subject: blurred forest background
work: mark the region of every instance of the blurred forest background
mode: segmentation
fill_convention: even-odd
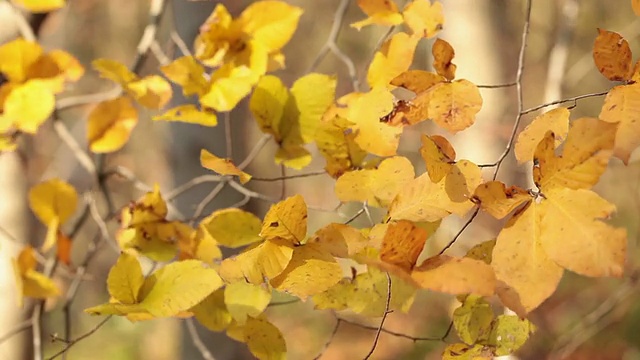
[[[619,208],[614,222],[629,229],[628,275],[622,279],[588,279],[566,273],[559,290],[530,316],[539,330],[517,355],[519,359],[565,358],[576,359],[640,359],[640,293],[637,281],[637,242],[640,211],[640,161],[626,166],[614,159],[596,190]],[[594,67],[591,49],[598,27],[621,33],[640,55],[640,20],[633,15],[629,0],[534,0],[524,76],[524,108],[560,99],[607,90],[612,86]],[[141,195],[157,181],[166,192],[205,172],[198,161],[201,148],[222,155],[231,148],[235,161],[243,160],[261,136],[245,102],[213,128],[150,121],[150,112],[145,112],[125,149],[106,156],[106,168],[122,166],[136,176],[138,183],[115,177],[108,182],[118,209]],[[40,244],[46,231],[26,208],[26,189],[42,180],[59,176],[83,192],[92,183],[68,147],[57,138],[49,122],[34,137],[22,139],[21,152],[0,154],[0,225],[11,234],[0,233],[0,307],[0,338],[31,315],[33,303],[18,309],[10,260],[24,244]],[[523,26],[525,1],[503,0],[443,0],[446,23],[440,35],[456,49],[457,76],[485,86],[514,82]],[[46,49],[63,48],[77,57],[89,70],[92,59],[107,58],[130,64],[149,17],[150,0],[69,0],[65,8],[42,18],[36,35]],[[100,330],[71,348],[68,359],[197,359],[202,358],[182,320],[169,319],[132,324],[123,318],[113,318]],[[460,158],[491,164],[505,148],[517,110],[514,88],[481,89],[485,104],[474,127],[450,138]],[[287,68],[276,73],[287,85],[308,72],[326,41],[342,0],[289,0],[304,10],[297,33],[284,49]],[[321,352],[336,323],[329,311],[312,311],[311,303],[295,303],[268,308],[267,314],[285,335],[290,359],[311,359]],[[333,193],[333,181],[327,175],[286,181],[249,184],[251,190],[274,197],[301,193],[311,207],[309,232],[331,221],[345,221],[334,209],[339,204]],[[456,303],[453,297],[422,291],[409,314],[391,313],[384,324],[387,329],[417,336],[442,336]],[[72,307],[72,338],[88,332],[101,320],[84,314],[81,310],[107,300],[105,279],[118,254],[113,246],[103,246],[92,261]],[[181,56],[171,37],[173,28],[190,47],[200,25],[219,1],[168,0],[158,30],[159,45],[167,57]],[[372,25],[358,32],[348,25],[365,17],[354,1],[349,0],[336,44],[355,64],[358,78],[364,80],[369,60],[388,29]],[[439,341],[416,342],[383,333],[373,359],[438,359],[445,344]],[[321,359],[359,359],[370,349],[375,331],[343,323]],[[200,338],[217,360],[252,358],[245,345],[199,328]],[[495,237],[497,230],[482,213],[450,251],[458,256],[477,243]],[[31,358],[31,335],[29,330],[0,342],[0,359]],[[49,341],[48,335],[59,333],[63,315],[57,300],[48,301],[44,333],[46,356],[59,351],[65,344]],[[405,130],[399,152],[415,160],[416,168],[420,169],[419,134],[440,132],[435,127],[425,124]],[[314,71],[338,75],[338,97],[352,91],[347,66],[332,54],[328,54]],[[258,177],[278,177],[283,171],[273,161],[274,146],[268,144],[246,171]],[[60,113],[62,121],[84,147],[86,116],[91,106],[71,108]],[[89,71],[64,97],[108,91],[113,85]],[[10,2],[0,0],[0,43],[20,35]],[[178,198],[174,203],[183,214],[193,214],[195,205],[209,194],[215,184],[204,184]],[[463,225],[463,219],[449,219],[424,252],[439,251]],[[510,160],[500,174],[500,180],[529,187],[527,175],[530,165],[518,167]],[[89,221],[82,229],[73,255],[75,260],[81,259],[98,228]],[[603,97],[579,101],[571,118],[598,115]],[[413,69],[430,69],[432,39],[419,45]],[[217,197],[205,213],[243,200],[232,190]],[[162,57],[148,56],[141,74],[157,73]],[[250,3],[250,0],[220,1],[236,16]],[[245,207],[262,216],[270,203],[253,199]],[[57,281],[64,289],[72,275],[67,269],[58,270]],[[318,157],[303,173],[322,170],[325,162]],[[377,326],[379,319],[352,318],[359,323]],[[342,206],[340,213],[354,214],[359,208]],[[175,91],[173,104],[187,102]],[[353,225],[368,226],[362,218]],[[108,229],[113,232],[118,226],[113,221]],[[231,145],[224,140],[230,131]],[[527,115],[523,127],[534,117]]]

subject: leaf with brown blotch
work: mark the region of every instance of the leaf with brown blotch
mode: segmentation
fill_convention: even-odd
[[[415,225],[412,221],[401,220],[397,222],[389,224],[381,245],[380,256],[381,261],[395,265],[408,272],[414,268],[416,262],[424,247],[428,234],[426,230]]]
[[[636,83],[627,85],[617,86],[610,90],[605,99],[600,113],[599,118],[604,121],[618,124],[617,132],[615,138],[614,155],[628,165],[629,159],[632,153],[640,144],[640,83]]]
[[[617,33],[601,29],[598,29],[599,35],[596,37],[593,48],[593,55],[596,66],[601,73],[608,79],[612,81],[621,81],[630,80],[632,73],[632,54],[628,42],[622,36]]]
[[[432,181],[439,182],[442,178],[448,174],[455,161],[456,154],[453,147],[446,138],[438,135],[428,136],[423,134],[421,137],[421,141],[422,145],[420,149],[420,153],[425,163],[428,174]]]
[[[433,45],[432,50],[432,54],[434,58],[433,66],[438,74],[450,81],[455,78],[455,73],[457,66],[451,62],[455,55],[455,52],[451,45],[447,41],[440,39],[436,39]]]
[[[525,190],[517,186],[513,186],[506,188],[505,184],[499,181],[491,181],[479,185],[475,190],[472,200],[483,210],[498,219],[502,219],[515,209],[524,203],[532,199],[531,195]]]
[[[469,258],[456,258],[446,255],[439,255],[426,260],[412,271],[411,278],[423,288],[435,291],[457,295],[471,293],[484,296],[490,296],[494,294],[496,283],[496,278],[493,269],[488,265],[482,261]]]
[[[428,115],[436,124],[452,133],[456,133],[472,125],[475,121],[476,114],[480,111],[483,101],[478,88],[472,83],[463,79],[450,83],[440,83],[434,86],[430,91],[430,96],[428,108]]]
[[[567,108],[559,107],[536,117],[518,136],[514,148],[515,156],[519,163],[523,163],[532,160],[537,146],[544,136],[547,131],[552,131],[555,136],[555,146],[558,147],[566,138],[569,127],[569,117],[570,113]]]
[[[269,239],[279,238],[290,242],[295,245],[301,244],[306,237],[307,229],[307,207],[303,197],[300,195],[295,195],[271,206],[264,218],[262,228],[260,232],[260,236]]]

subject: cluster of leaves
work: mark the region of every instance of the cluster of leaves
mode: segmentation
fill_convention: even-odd
[[[409,311],[417,291],[431,290],[460,296],[453,322],[461,342],[446,347],[444,357],[484,358],[512,353],[524,343],[535,327],[524,318],[554,293],[565,269],[590,277],[622,276],[626,252],[626,231],[605,223],[616,207],[592,191],[613,155],[628,163],[632,151],[640,144],[638,110],[640,66],[632,66],[629,45],[619,34],[601,30],[592,52],[597,67],[608,80],[625,82],[610,89],[598,118],[571,119],[568,108],[558,108],[537,116],[516,138],[514,153],[518,163],[533,162],[533,190],[484,179],[481,167],[469,160],[457,160],[455,149],[444,136],[423,134],[420,151],[425,167],[416,170],[409,159],[396,153],[404,128],[429,120],[452,134],[472,126],[483,103],[478,87],[468,80],[456,78],[453,47],[441,38],[432,42],[434,72],[410,69],[417,43],[436,36],[445,23],[439,1],[411,0],[401,12],[392,0],[357,0],[367,19],[353,23],[352,27],[404,25],[406,29],[391,36],[376,53],[367,71],[368,92],[352,92],[336,99],[336,78],[315,72],[299,78],[290,88],[270,72],[285,66],[282,50],[295,32],[303,10],[278,0],[255,1],[235,20],[221,3],[202,26],[191,56],[184,56],[161,68],[162,75],[139,76],[120,63],[102,58],[93,62],[93,69],[122,88],[121,95],[98,104],[88,116],[87,141],[93,153],[109,153],[123,148],[138,120],[137,105],[154,110],[162,109],[173,96],[169,81],[179,85],[186,96],[197,96],[198,105],[181,105],[152,118],[215,127],[218,113],[232,111],[245,96],[259,129],[276,141],[275,163],[300,170],[311,163],[310,144],[314,144],[326,161],[326,172],[336,179],[335,194],[343,202],[359,202],[388,211],[381,223],[362,229],[339,223],[328,224],[309,236],[307,229],[307,205],[299,194],[274,204],[262,219],[237,207],[215,211],[196,225],[168,218],[167,204],[157,187],[121,211],[121,228],[115,237],[123,251],[107,278],[110,301],[86,310],[89,314],[126,316],[131,322],[164,317],[193,317],[212,331],[226,331],[230,337],[245,342],[257,358],[284,359],[287,350],[281,333],[264,314],[274,291],[286,292],[304,301],[310,299],[318,309],[346,310],[367,316],[383,316],[390,310]],[[84,70],[70,54],[57,50],[45,54],[38,44],[19,39],[0,46],[0,71],[7,80],[0,88],[0,150],[12,150],[17,133],[35,133],[54,111],[55,98],[66,82],[78,80]],[[510,217],[496,238],[480,243],[461,258],[442,254],[422,254],[425,244],[448,215],[464,216],[476,209],[499,219]],[[32,210],[48,229],[42,252],[56,246],[59,259],[68,262],[70,243],[60,226],[74,214],[78,198],[74,188],[58,179],[32,187],[29,198]],[[44,298],[60,294],[52,280],[36,271],[35,249],[25,248],[14,264],[23,296]],[[202,150],[201,165],[231,180],[236,175],[243,185],[253,178],[229,160]],[[518,316],[495,315],[487,299],[495,295]],[[137,256],[170,263],[144,276]],[[391,90],[401,87],[415,94],[410,100],[396,100]],[[238,255],[223,258],[220,247],[243,249]]]

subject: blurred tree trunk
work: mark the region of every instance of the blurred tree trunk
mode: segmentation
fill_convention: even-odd
[[[189,124],[172,123],[170,133],[171,139],[170,158],[171,168],[174,172],[173,181],[175,186],[182,184],[199,175],[207,173],[200,165],[199,157],[201,149],[206,149],[219,156],[226,156],[226,144],[224,124],[221,118],[219,125],[214,128],[206,128]],[[217,2],[195,2],[184,0],[173,0],[173,7],[175,26],[177,33],[190,48],[201,25],[211,13]],[[232,340],[223,333],[215,333],[198,326],[198,332],[202,340],[216,360],[239,359],[252,359],[245,345]],[[195,207],[212,189],[217,184],[210,184],[198,187],[179,198],[176,204],[179,210],[187,216],[193,214]],[[214,209],[229,206],[242,198],[228,187],[219,194],[208,208],[207,213]],[[182,359],[198,359],[203,357],[193,344],[193,339],[186,326],[183,326],[183,336]],[[242,10],[242,4],[234,1],[223,1],[231,13],[235,16]],[[177,89],[174,93],[173,105],[183,104],[189,101],[180,96],[181,91]]]
[[[5,153],[0,155],[0,227],[4,230],[0,232],[0,291],[3,295],[0,299],[0,336],[4,335],[16,327],[21,320],[21,312],[17,310],[15,279],[14,280],[11,258],[15,257],[28,238],[26,194],[26,175],[24,171],[23,164],[18,153]],[[8,2],[0,2],[0,44],[11,40],[17,36],[17,28],[11,6]],[[27,332],[23,332],[0,344],[0,353],[12,359],[26,358],[28,354],[24,352]]]

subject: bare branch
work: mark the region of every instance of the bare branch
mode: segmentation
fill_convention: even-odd
[[[92,178],[97,178],[97,171],[94,163],[90,156],[84,151],[63,123],[58,118],[54,118],[53,122],[53,126],[56,133],[61,140],[67,145],[74,155],[78,161],[81,166],[87,171]]]
[[[117,86],[105,91],[93,94],[81,95],[75,96],[71,96],[59,99],[56,102],[56,110],[59,111],[74,107],[97,103],[117,97],[122,91],[121,86]]]
[[[474,212],[458,232],[453,238],[439,253],[439,255],[441,255],[453,245],[459,238],[462,234],[471,224],[474,220],[478,214],[480,209],[476,208]]]
[[[512,87],[517,85],[517,82],[513,82],[509,83],[496,85],[476,85],[477,88],[491,89],[495,89]]]
[[[573,107],[577,106],[577,101],[583,99],[595,97],[604,96],[608,94],[609,90],[600,92],[585,94],[569,98],[554,101],[533,107],[522,111],[522,116],[542,109],[548,107],[569,102],[575,103],[571,106]]]
[[[252,181],[271,182],[287,180],[317,176],[323,175],[327,174],[326,171],[316,171],[318,172],[313,172],[304,174],[300,174],[283,176],[272,178],[268,178],[252,177],[251,180]]]
[[[191,52],[185,42],[175,30],[171,30],[170,36],[172,40],[177,46],[181,52],[183,56],[193,56]]]
[[[191,337],[192,341],[194,345],[198,350],[201,354],[202,358],[206,360],[215,360],[215,358],[207,348],[207,347],[202,340],[199,335],[195,326],[192,318],[184,320],[186,321],[187,328]]]
[[[223,189],[225,185],[225,182],[220,182],[212,190],[197,206],[195,210],[193,215],[193,219],[196,219],[200,217],[204,211],[207,205],[213,201],[219,194]],[[195,220],[192,220],[191,223],[192,226]]]
[[[263,135],[254,146],[247,157],[237,166],[238,169],[243,170],[250,164],[269,141],[271,139],[271,135]]]
[[[329,347],[336,335],[338,331],[340,325],[342,321],[342,319],[335,317],[336,322],[332,331],[328,339],[323,346],[320,352],[314,359],[315,360],[319,360],[324,354]]]
[[[387,297],[385,305],[385,311],[382,318],[379,326],[376,332],[373,345],[369,352],[365,357],[364,360],[369,359],[376,349],[380,334],[383,328],[383,326],[387,316],[390,312],[390,305],[392,290],[392,282],[390,276],[388,272],[386,272],[387,282]]]
[[[207,174],[196,177],[166,193],[165,198],[166,201],[171,201],[173,200],[182,194],[201,184],[213,182],[220,182],[224,181],[224,177],[217,175]]]
[[[93,328],[88,332],[82,335],[75,339],[71,340],[54,338],[53,341],[62,341],[66,344],[63,349],[47,359],[48,360],[52,360],[67,352],[69,349],[82,340],[90,336],[96,332],[112,318],[112,315],[109,315],[100,322]]]

